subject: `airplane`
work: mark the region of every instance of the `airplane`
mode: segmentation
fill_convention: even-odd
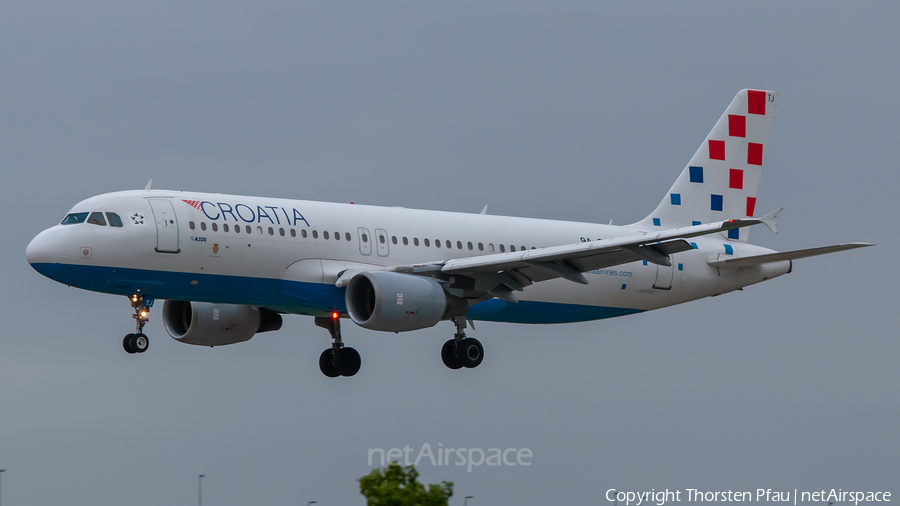
[[[754,217],[763,158],[777,96],[773,91],[744,89],[737,94],[654,211],[641,221],[623,226],[488,215],[485,210],[476,214],[154,189],[115,192],[91,197],[75,205],[58,224],[39,233],[26,248],[26,259],[37,272],[60,283],[86,290],[129,297],[137,330],[125,336],[122,347],[130,354],[147,352],[149,341],[143,330],[156,299],[164,300],[162,318],[167,333],[181,343],[214,347],[247,341],[258,333],[279,330],[284,314],[307,315],[330,333],[332,345],[319,356],[320,371],[328,377],[354,376],[362,366],[359,352],[343,343],[340,321],[347,318],[367,330],[403,332],[432,327],[445,320],[454,323],[455,333],[441,348],[442,362],[451,369],[476,368],[484,358],[483,344],[466,334],[467,325],[477,321],[544,324],[590,321],[633,314],[727,293],[791,272],[796,259],[874,245],[856,242],[780,253],[748,243],[750,226],[762,224],[775,233],[779,209],[762,217]]]

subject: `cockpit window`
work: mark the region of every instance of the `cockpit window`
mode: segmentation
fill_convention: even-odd
[[[116,213],[108,212],[106,214],[110,226],[115,227],[123,227],[123,223],[120,217]]]
[[[106,226],[106,220],[101,212],[92,212],[86,223],[88,223],[102,226]]]
[[[89,213],[85,212],[83,213],[73,213],[69,214],[62,220],[61,225],[79,224],[84,222],[88,216]]]

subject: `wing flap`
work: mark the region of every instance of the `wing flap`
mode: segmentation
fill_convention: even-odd
[[[529,263],[565,262],[583,272],[644,259],[665,265],[664,257],[669,254],[690,249],[690,245],[685,239],[763,223],[771,222],[771,214],[761,218],[749,218],[730,220],[702,225],[666,230],[654,233],[642,233],[615,238],[529,250],[447,260],[441,269],[445,273],[487,273],[529,267]],[[609,254],[616,255],[597,262],[581,260]]]

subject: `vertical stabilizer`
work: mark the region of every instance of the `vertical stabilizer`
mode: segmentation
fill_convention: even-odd
[[[654,212],[634,225],[649,228],[666,229],[750,216],[754,215],[765,148],[769,134],[777,94],[772,91],[744,89],[738,93]],[[747,227],[728,231],[728,239],[747,241],[749,232]]]

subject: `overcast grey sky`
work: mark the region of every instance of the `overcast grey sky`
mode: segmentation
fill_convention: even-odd
[[[532,449],[532,467],[420,467],[423,482],[455,481],[454,504],[486,505],[601,504],[601,491],[664,488],[726,490],[841,488],[898,492],[900,460],[897,285],[897,147],[900,134],[898,3],[780,3],[416,2],[5,2],[0,3],[0,158],[5,229],[1,250],[0,447],[3,505],[195,505],[198,473],[205,474],[204,505],[364,504],[355,479],[368,472],[367,448],[435,446]],[[783,250],[858,240],[880,243],[878,247],[798,261],[792,274],[740,292],[636,316],[559,327],[478,323],[487,358],[476,370],[449,371],[438,355],[452,325],[393,336],[344,325],[345,340],[362,353],[363,369],[352,379],[328,380],[317,370],[318,355],[331,341],[308,317],[287,317],[283,329],[234,346],[211,349],[183,345],[167,337],[156,309],[148,327],[152,349],[141,357],[124,354],[120,338],[134,327],[125,299],[66,288],[35,273],[23,257],[27,242],[84,197],[146,185],[170,188],[476,212],[489,203],[490,213],[623,224],[639,220],[654,208],[737,91],[748,86],[780,91],[757,207],[761,213],[783,206],[778,235],[755,229],[753,242]]]

